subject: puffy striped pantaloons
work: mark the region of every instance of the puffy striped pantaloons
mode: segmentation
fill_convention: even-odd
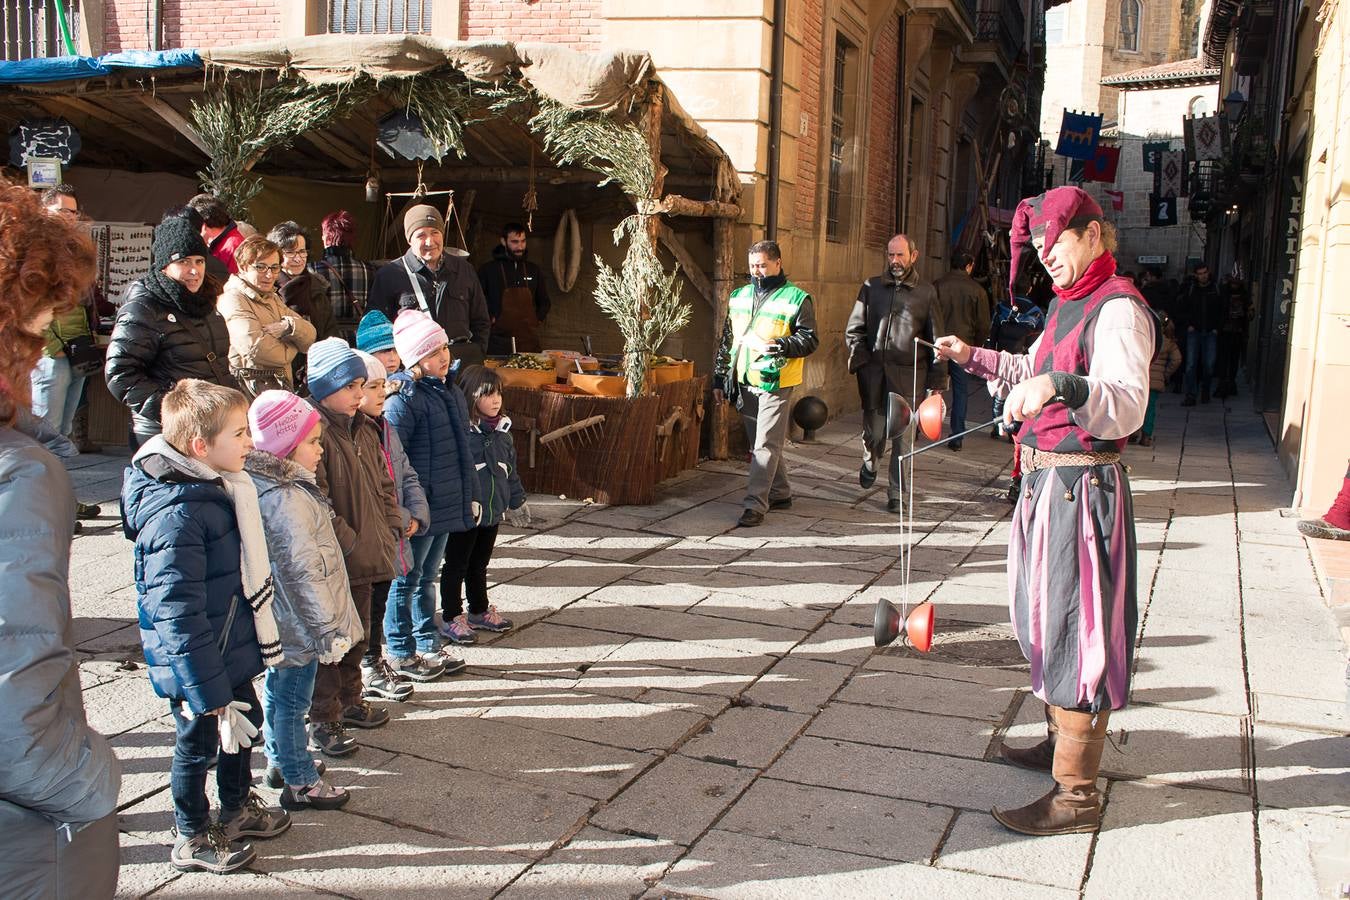
[[[1127,702],[1138,615],[1136,591],[1137,562],[1132,500],[1127,476],[1119,463],[1094,466],[1049,467],[1026,474],[1013,518],[1008,553],[1011,622],[1025,657],[1030,663],[1033,692],[1047,704],[1068,709],[1121,709]]]

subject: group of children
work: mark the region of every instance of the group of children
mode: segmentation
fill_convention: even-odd
[[[340,808],[350,796],[324,780],[325,766],[311,751],[338,758],[359,749],[347,728],[378,728],[391,717],[370,699],[406,700],[418,683],[460,671],[465,665],[453,646],[474,643],[474,630],[505,631],[513,625],[488,603],[486,574],[501,521],[524,527],[530,520],[497,375],[478,365],[455,374],[446,333],[426,312],[408,309],[393,323],[376,311],[361,320],[355,350],[337,337],[315,343],[308,353],[308,400],[282,390],[263,391],[251,405],[235,390],[192,379],[182,380],[162,399],[162,433],[140,446],[124,479],[123,508],[126,533],[134,542],[140,632],[153,688],[170,702],[177,731],[170,777],[177,836],[170,860],[177,869],[227,873],[248,864],[257,855],[247,839],[275,837],[291,826],[288,810]],[[251,788],[250,747],[261,729],[267,760],[264,783],[280,791],[280,809],[267,806]],[[206,792],[207,769],[215,761],[219,816],[211,822]],[[263,672],[261,705],[253,681]]]

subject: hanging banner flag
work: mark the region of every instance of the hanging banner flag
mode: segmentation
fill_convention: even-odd
[[[1120,153],[1120,147],[1110,147],[1099,145],[1092,157],[1083,163],[1084,180],[1109,183],[1115,183]]]
[[[1113,211],[1122,211],[1124,207],[1124,191],[1106,190],[1103,192],[1110,198]]]
[[[1185,147],[1188,159],[1194,162],[1201,162],[1222,159],[1226,151],[1226,131],[1222,128],[1217,115],[1194,117],[1184,117],[1184,125]]]
[[[1186,192],[1185,185],[1185,152],[1178,150],[1170,150],[1161,154],[1158,169],[1155,175],[1155,194],[1160,197],[1174,196],[1181,196]]]
[[[1063,115],[1060,138],[1055,153],[1072,159],[1085,160],[1091,159],[1096,149],[1102,122],[1102,115],[1071,112],[1066,110]]]
[[[1171,149],[1171,141],[1160,141],[1156,142],[1146,142],[1142,144],[1143,170],[1149,172],[1157,172],[1161,154],[1167,152]]]
[[[1173,196],[1160,196],[1150,194],[1150,226],[1157,227],[1173,226],[1177,224],[1177,198]]]

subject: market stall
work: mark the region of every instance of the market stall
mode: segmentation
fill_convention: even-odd
[[[389,236],[406,203],[425,198],[445,205],[452,226],[446,242],[482,262],[505,221],[529,220],[531,258],[544,263],[555,308],[539,332],[544,345],[570,354],[602,357],[625,381],[622,398],[566,393],[575,386],[558,383],[553,390],[511,389],[509,413],[536,420],[537,437],[606,412],[600,439],[578,450],[574,471],[584,470],[582,451],[597,459],[640,437],[643,459],[662,447],[660,460],[629,477],[610,465],[569,482],[557,473],[570,464],[550,441],[525,480],[530,488],[552,491],[555,483],[587,484],[598,501],[645,502],[656,482],[697,460],[700,430],[708,419],[722,419],[708,446],[715,456],[724,448],[725,409],[703,415],[708,378],[732,280],[732,224],[740,216],[738,180],[725,154],[683,110],[642,53],[581,53],[554,45],[450,42],[419,35],[375,36],[329,35],[287,42],[266,42],[129,61],[97,61],[11,82],[0,71],[0,116],[10,128],[37,117],[59,117],[79,130],[84,148],[70,170],[115,172],[118,181],[192,177],[228,203],[237,217],[263,227],[291,217],[302,196],[306,214],[346,206],[361,192],[373,202],[353,209],[363,227],[361,247],[373,260],[395,256],[405,248]],[[395,126],[418,133],[434,150],[427,158],[405,159],[384,149]],[[683,379],[658,386],[651,362],[662,356],[692,361]],[[100,219],[98,179],[82,179],[82,200]],[[606,471],[633,484],[605,484]],[[187,199],[164,195],[163,207]]]

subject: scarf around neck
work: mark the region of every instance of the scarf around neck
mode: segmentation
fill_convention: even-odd
[[[1093,261],[1076,282],[1066,288],[1053,287],[1054,292],[1059,299],[1066,301],[1078,300],[1089,295],[1116,272],[1116,262],[1112,253],[1104,252]]]
[[[201,288],[195,293],[188,290],[185,285],[169,277],[160,270],[152,269],[142,281],[148,292],[164,303],[194,318],[203,318],[215,309],[216,297],[208,281],[204,280]]]
[[[202,463],[179,452],[160,435],[155,435],[135,453],[134,462],[155,454],[164,457],[176,468],[200,480],[220,484],[233,505],[241,540],[240,569],[244,598],[252,610],[256,635],[264,664],[269,667],[279,665],[283,660],[281,643],[272,608],[274,590],[269,556],[256,487],[247,472],[219,472]]]

